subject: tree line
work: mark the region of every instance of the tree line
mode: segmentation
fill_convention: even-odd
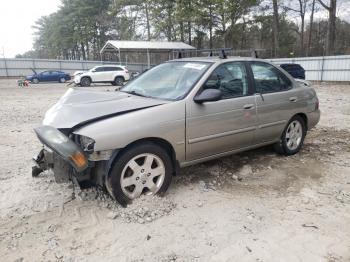
[[[16,57],[98,60],[100,50],[107,40],[151,40],[182,41],[199,49],[208,48],[232,48],[236,50],[257,48],[265,49],[264,56],[271,57],[312,56],[350,53],[350,24],[336,16],[338,10],[343,0],[62,0],[58,11],[48,16],[41,17],[33,27],[35,31],[35,39],[32,50]],[[329,15],[317,20],[314,15],[321,12]]]

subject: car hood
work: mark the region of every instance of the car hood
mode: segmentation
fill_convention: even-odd
[[[28,75],[27,74],[26,79],[32,78],[36,75],[34,74],[32,75]]]
[[[85,73],[89,71],[75,71],[73,75],[74,76],[80,75]]]
[[[43,121],[43,125],[47,125],[62,129],[74,129],[88,124],[97,121],[142,109],[169,103],[169,101],[160,100],[132,95],[123,92],[107,91],[99,91],[83,88],[70,88],[59,100],[59,101],[46,112],[45,117]]]

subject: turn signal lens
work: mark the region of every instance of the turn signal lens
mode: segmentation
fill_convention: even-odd
[[[87,164],[87,160],[85,156],[81,152],[78,152],[74,153],[74,154],[70,156],[70,158],[79,169],[80,169],[84,168]]]

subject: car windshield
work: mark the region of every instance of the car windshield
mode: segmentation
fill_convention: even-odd
[[[120,91],[147,97],[149,97],[170,100],[177,100],[181,99],[187,95],[194,85],[211,65],[209,62],[190,62],[181,61],[177,62],[169,62],[161,64],[140,75],[139,77],[133,80],[123,87]]]

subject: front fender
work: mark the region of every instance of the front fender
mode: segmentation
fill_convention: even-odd
[[[175,150],[178,160],[181,160],[185,158],[185,101],[177,101],[174,102],[155,107],[148,108],[112,117],[91,123],[88,124],[74,131],[75,134],[80,135],[87,136],[95,140],[94,150],[97,151],[121,149],[138,140],[150,137],[159,138],[168,141]]]

